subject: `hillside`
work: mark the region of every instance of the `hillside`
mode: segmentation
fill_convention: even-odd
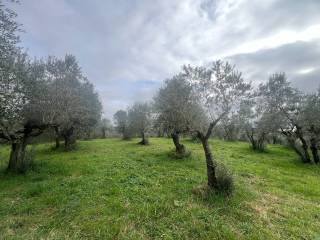
[[[216,158],[232,169],[235,178],[236,190],[233,196],[227,199],[221,196],[204,196],[194,189],[206,181],[205,164],[201,146],[185,139],[184,144],[193,151],[189,159],[181,160],[170,159],[168,153],[173,147],[170,139],[151,139],[151,146],[141,146],[136,144],[137,140],[123,141],[116,139],[80,141],[75,152],[51,151],[51,144],[36,145],[35,166],[25,175],[4,174],[5,162],[9,153],[2,145],[0,151],[0,239],[223,239],[315,239],[320,236],[320,166],[303,165],[292,151],[281,146],[268,146],[268,153],[254,153],[249,148],[248,143],[236,142],[232,143],[214,140],[211,144]]]

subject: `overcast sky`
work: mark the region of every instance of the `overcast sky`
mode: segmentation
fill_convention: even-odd
[[[95,85],[103,102],[105,115],[110,118],[116,110],[127,106],[137,100],[150,100],[164,79],[178,72],[182,64],[205,64],[219,58],[227,59],[236,65],[243,73],[246,80],[256,82],[266,81],[269,75],[274,72],[285,72],[295,86],[308,91],[315,89],[320,83],[320,0],[20,0],[20,4],[14,7],[18,14],[18,21],[22,23],[26,32],[22,36],[22,44],[32,56],[43,57],[48,55],[63,56],[67,53],[75,54],[84,72]]]

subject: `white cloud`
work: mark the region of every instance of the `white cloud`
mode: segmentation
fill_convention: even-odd
[[[316,69],[312,67],[308,68],[305,68],[301,69],[296,73],[301,74],[308,74],[314,72]]]
[[[263,49],[274,48],[282,45],[296,42],[301,41],[311,41],[316,39],[320,39],[320,24],[316,24],[318,25],[313,25],[302,31],[298,31],[288,30],[285,29],[276,34],[266,38],[258,39],[244,43],[244,44],[237,47],[234,51],[230,52],[225,55],[230,55],[242,53],[250,53],[258,51]]]

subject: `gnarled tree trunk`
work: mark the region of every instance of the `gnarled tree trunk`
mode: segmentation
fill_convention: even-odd
[[[65,145],[64,143],[65,150],[67,150],[67,151],[72,149],[74,146],[76,142],[76,141],[73,136],[69,135],[68,135],[64,136]]]
[[[148,145],[149,143],[149,141],[147,137],[146,137],[144,132],[142,130],[141,135],[142,139],[139,143],[139,144],[144,145]]]
[[[311,163],[311,159],[308,151],[308,146],[306,140],[302,137],[298,139],[300,139],[301,140],[302,144],[303,153],[304,159],[303,157],[303,162],[307,163]]]
[[[184,145],[180,143],[180,137],[178,132],[175,132],[171,134],[172,139],[176,149],[176,153],[177,153],[182,155],[186,153],[186,149]]]
[[[71,150],[74,146],[76,142],[76,139],[74,135],[74,128],[72,127],[66,130],[65,131],[63,135],[65,144],[64,145],[66,151]]]
[[[59,137],[55,137],[55,147],[56,149],[60,148],[60,141]]]
[[[60,148],[60,138],[59,127],[58,126],[54,126],[55,136],[55,147],[56,149]]]
[[[306,142],[302,136],[300,135],[299,137],[299,132],[297,133],[297,137],[295,133],[293,133],[295,132],[282,130],[282,133],[286,138],[290,146],[300,157],[303,163],[311,163],[310,157],[308,151],[308,147]],[[302,150],[301,148],[297,146],[296,141],[298,137],[301,142],[302,142]]]
[[[264,151],[265,149],[265,133],[261,133],[261,135],[258,134],[258,137],[255,137],[254,130],[254,129],[249,130],[251,131],[247,130],[246,129],[246,134],[251,144],[253,150],[258,151]]]
[[[101,130],[102,130],[102,138],[105,139],[106,137],[106,128],[103,127]]]
[[[26,137],[22,137],[22,138],[15,140],[11,145],[11,150],[9,162],[7,170],[11,172],[20,173],[25,171],[27,166],[26,165],[25,159],[25,155],[27,143],[27,139]]]
[[[319,154],[318,153],[318,149],[317,142],[315,138],[311,138],[310,141],[311,146],[310,147],[312,154],[314,162],[317,164],[320,162]]]
[[[200,136],[200,138],[203,148],[205,154],[207,170],[208,186],[211,188],[215,188],[217,185],[217,180],[215,171],[216,167],[216,165],[213,159],[213,155],[212,155],[210,147],[208,142],[208,138],[204,136]]]
[[[303,159],[302,159],[304,163],[311,163],[311,159],[309,154],[308,149],[309,148],[307,142],[304,137],[302,132],[301,127],[297,126],[297,130],[296,133],[302,144],[303,155]]]
[[[27,140],[31,137],[35,137],[40,135],[48,126],[44,124],[39,123],[35,121],[29,121],[27,122],[26,122],[23,128],[18,131],[16,136],[14,136],[14,139],[10,141],[11,143],[11,151],[7,170],[12,172],[21,173],[26,171],[29,164],[30,163],[26,162],[25,156],[27,144]]]
[[[273,135],[272,138],[272,144],[279,144],[280,142],[277,136],[275,135]]]
[[[220,120],[224,117],[227,112],[224,112],[214,121],[211,122],[209,126],[205,135],[203,134],[199,131],[197,133],[198,138],[201,140],[203,148],[205,155],[207,168],[208,186],[213,189],[217,187],[218,183],[217,184],[216,169],[216,162],[214,161],[208,141],[212,133],[213,129]]]

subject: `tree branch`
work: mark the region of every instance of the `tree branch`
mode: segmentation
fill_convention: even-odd
[[[228,112],[229,111],[226,111],[224,112],[215,120],[211,122],[208,128],[207,132],[205,136],[206,140],[207,138],[208,140],[211,135],[213,129],[217,124]]]

